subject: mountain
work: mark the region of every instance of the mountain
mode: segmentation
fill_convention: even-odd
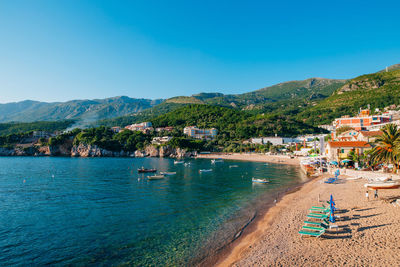
[[[360,107],[365,108],[369,105],[371,106],[371,110],[375,110],[377,108],[381,109],[390,105],[400,105],[400,69],[393,66],[393,70],[364,75],[357,77],[346,82],[343,86],[338,89],[329,97],[321,101],[316,105],[305,110],[296,116],[297,118],[311,125],[326,124],[331,123],[333,119],[344,115],[356,115]]]
[[[283,101],[285,103],[292,102],[297,104],[309,102],[312,100],[322,99],[330,96],[333,92],[344,84],[346,80],[329,79],[321,78],[311,78],[306,80],[296,81],[292,81],[286,82],[256,90],[248,93],[233,95],[226,95],[219,93],[202,93],[193,95],[189,97],[185,96],[171,98],[165,101],[168,103],[195,104],[207,104],[223,106],[230,106],[245,110],[257,109],[262,111],[269,108],[267,107],[271,104]]]
[[[0,104],[0,122],[6,122],[15,121],[22,122],[45,121],[69,120],[96,121],[100,119],[111,118],[139,112],[157,105],[165,101],[161,99],[154,100],[146,99],[136,99],[123,96],[110,98],[90,100],[74,100],[66,102],[56,102],[52,103],[33,101],[28,100],[14,103]]]

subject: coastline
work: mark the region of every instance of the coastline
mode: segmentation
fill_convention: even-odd
[[[349,176],[341,175],[338,184],[325,184],[321,180],[332,175],[324,174],[303,184],[288,192],[278,201],[276,205],[271,207],[244,230],[241,236],[232,242],[225,250],[220,253],[214,265],[221,266],[287,266],[298,265],[302,266],[343,265],[363,265],[396,266],[400,259],[400,249],[397,245],[398,231],[400,216],[399,207],[389,202],[400,197],[400,190],[380,190],[378,199],[374,199],[372,191],[367,200],[365,196],[364,179],[348,180]],[[339,227],[334,230],[328,229],[324,235],[319,238],[307,237],[302,238],[298,233],[302,226],[309,208],[313,205],[317,205],[329,199],[330,194],[333,194],[338,210],[338,216],[340,216],[334,224]]]
[[[295,165],[299,166],[300,162],[298,158],[290,158],[287,156],[274,155],[270,155],[251,153],[247,154],[243,153],[234,153],[230,154],[198,154],[196,158],[214,159],[218,158],[230,160],[234,160],[249,161],[258,162],[275,163],[280,164]]]

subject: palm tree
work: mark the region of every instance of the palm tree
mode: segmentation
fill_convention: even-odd
[[[393,164],[395,171],[399,162],[400,156],[400,131],[395,124],[388,124],[381,129],[383,133],[382,136],[378,137],[375,141],[376,146],[370,151],[371,159],[376,163],[380,163]]]

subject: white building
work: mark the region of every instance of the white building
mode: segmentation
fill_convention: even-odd
[[[165,136],[161,137],[154,137],[152,140],[152,144],[156,144],[159,145],[164,144],[170,141],[173,137],[169,136]]]
[[[187,126],[189,127],[185,127],[183,132],[187,135],[197,139],[212,139],[216,138],[218,132],[217,129],[213,128],[209,129],[200,129],[195,126]]]

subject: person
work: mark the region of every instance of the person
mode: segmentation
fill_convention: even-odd
[[[365,194],[366,197],[369,201],[369,191],[367,190]]]
[[[375,191],[374,198],[378,198],[378,190],[376,189]]]

